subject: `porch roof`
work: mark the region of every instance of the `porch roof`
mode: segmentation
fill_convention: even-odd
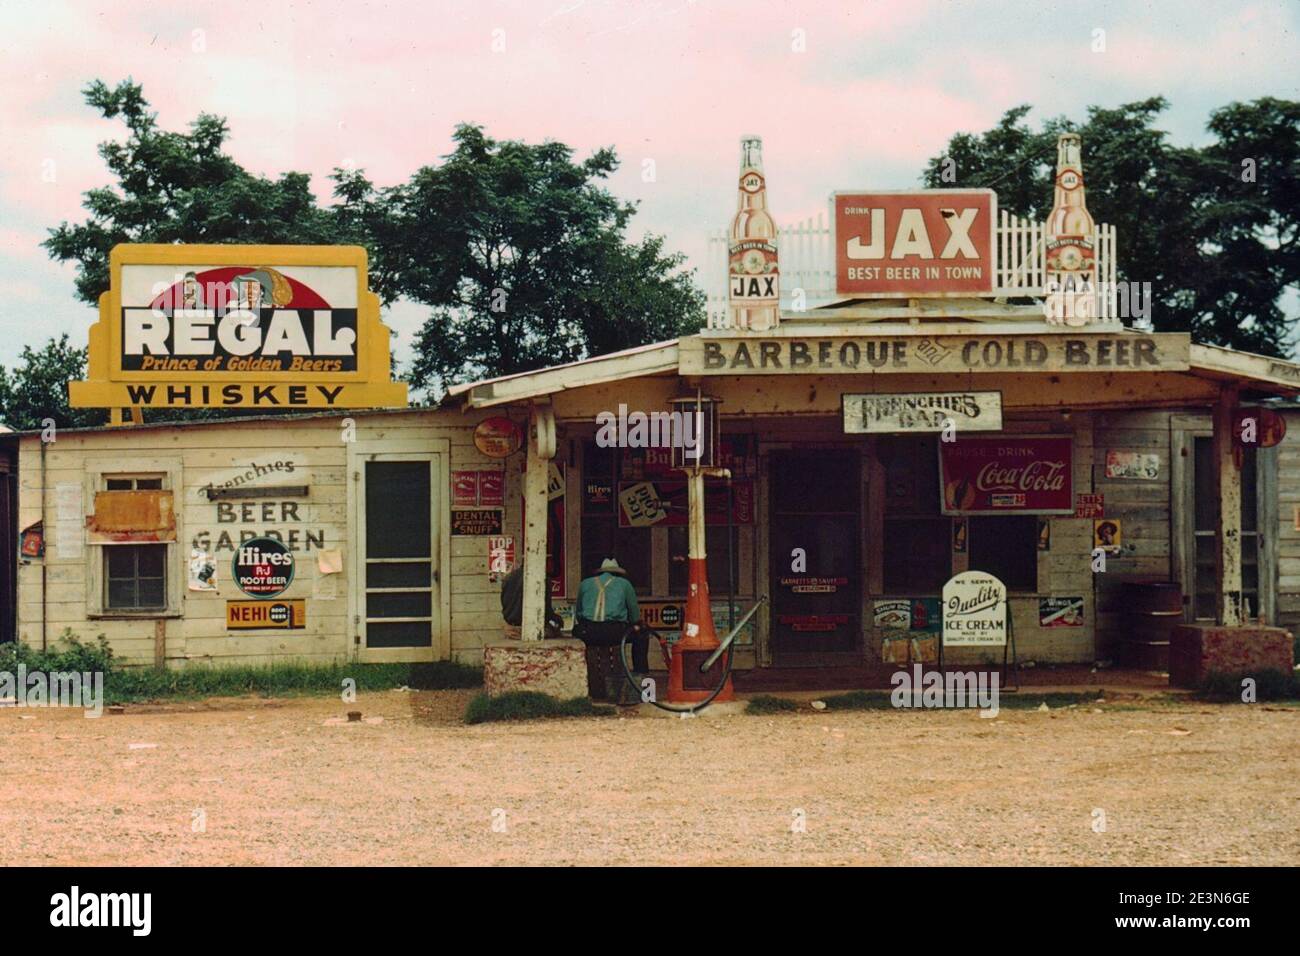
[[[490,407],[539,398],[568,390],[637,377],[679,374],[679,338],[533,371],[519,373],[451,386],[441,405],[459,405],[466,409]],[[1257,398],[1300,396],[1300,363],[1216,346],[1191,344],[1189,368],[1162,374],[1184,375],[1237,384],[1242,391]],[[1027,334],[1025,325],[959,324],[951,321],[921,325],[894,323],[873,323],[852,330],[870,336],[932,337],[965,334]],[[807,322],[785,324],[763,337],[782,338],[795,336],[846,335],[846,326]],[[738,334],[729,330],[706,330],[690,338],[706,339]],[[1095,371],[1082,371],[1073,374],[1100,374]],[[1130,329],[1114,331],[1141,335]],[[1058,329],[1046,334],[1062,334]]]

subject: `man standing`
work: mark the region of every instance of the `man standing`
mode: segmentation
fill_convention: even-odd
[[[627,579],[625,571],[613,557],[604,560],[597,572],[580,583],[576,601],[574,634],[589,647],[618,647],[630,625],[633,629],[628,639],[632,649],[634,679],[639,686],[640,678],[648,672],[648,649],[649,637],[641,622],[634,588]],[[611,696],[622,703],[622,690],[629,689],[621,667],[615,660],[616,673],[610,676]]]

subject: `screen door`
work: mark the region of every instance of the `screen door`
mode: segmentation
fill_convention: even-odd
[[[359,533],[360,617],[361,656],[362,661],[433,661],[438,635],[440,581],[436,455],[371,455],[362,462]]]

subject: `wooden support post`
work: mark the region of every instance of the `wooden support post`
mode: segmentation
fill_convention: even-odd
[[[1218,624],[1227,627],[1241,626],[1244,622],[1242,584],[1241,517],[1242,486],[1240,469],[1234,451],[1233,421],[1238,399],[1236,388],[1224,387],[1214,411],[1213,426],[1213,452],[1217,501],[1216,568],[1216,615]]]
[[[156,669],[165,670],[166,648],[166,619],[155,619],[154,624],[154,664]]]
[[[549,463],[554,456],[556,444],[554,413],[549,404],[533,403],[530,416],[524,490],[523,606],[521,636],[524,641],[538,641],[544,637],[546,595],[549,585],[546,574]]]

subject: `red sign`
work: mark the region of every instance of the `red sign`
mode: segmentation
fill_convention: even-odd
[[[504,471],[498,470],[478,472],[479,505],[487,506],[502,506],[504,502]]]
[[[1104,494],[1079,494],[1076,499],[1076,505],[1073,517],[1080,518],[1105,518]]]
[[[474,506],[478,504],[478,471],[452,471],[452,505],[457,507],[464,506]]]
[[[1031,438],[992,438],[962,437],[954,442],[940,442],[940,463],[943,513],[953,515],[1017,513],[1073,514],[1075,509],[1072,485],[1072,441],[1069,437]]]
[[[474,442],[478,450],[487,457],[499,459],[509,457],[522,446],[522,429],[507,417],[492,417],[484,420],[477,425],[473,434]]]
[[[962,296],[990,294],[994,291],[996,194],[988,189],[956,190],[942,189],[901,192],[835,194],[836,289],[839,294],[859,297]]]

